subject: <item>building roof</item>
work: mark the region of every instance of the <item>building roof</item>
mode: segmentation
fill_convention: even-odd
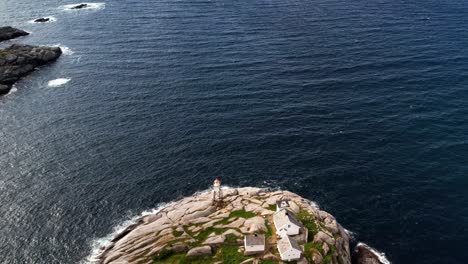
[[[284,226],[284,225],[288,225],[293,224],[299,226],[299,227],[302,226],[300,222],[294,217],[293,213],[286,209],[281,209],[281,210],[275,213],[273,217],[276,227],[280,228]]]
[[[260,234],[254,234],[250,235],[246,235],[244,241],[245,239],[245,244],[246,246],[250,246],[265,245],[265,236]]]
[[[278,241],[277,246],[280,253],[282,254],[289,250],[290,249],[295,249],[301,252],[302,252],[302,248],[299,245],[296,240],[292,239],[288,236],[286,236],[284,237]]]

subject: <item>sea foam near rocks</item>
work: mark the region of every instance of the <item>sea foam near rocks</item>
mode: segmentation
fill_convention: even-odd
[[[63,85],[69,82],[72,79],[66,78],[57,78],[59,79],[55,79],[48,82],[48,86],[51,87],[58,87]]]
[[[137,223],[141,218],[147,215],[151,215],[156,214],[165,207],[171,203],[161,203],[157,205],[157,207],[149,210],[143,211],[141,214],[132,216],[113,227],[112,232],[105,236],[91,240],[91,251],[89,255],[85,259],[80,262],[80,264],[90,264],[97,263],[99,260],[98,256],[102,253],[102,249],[109,245],[112,239],[117,235],[121,233],[127,228],[132,225]]]
[[[42,18],[50,19],[48,21],[39,23],[34,21],[37,19],[35,19],[28,21],[28,23],[39,24],[46,23],[50,23],[55,22],[58,20],[55,17],[51,16],[47,16]]]
[[[362,246],[366,248],[374,254],[379,260],[382,264],[391,264],[391,262],[386,258],[385,253],[381,252],[380,252],[377,250],[364,243],[360,242],[357,245],[357,247]]]
[[[105,8],[105,4],[104,2],[92,3],[85,2],[81,3],[71,4],[60,6],[60,9],[68,11],[73,11],[90,10],[101,10]],[[88,6],[85,8],[78,9],[74,9],[72,8],[76,6],[81,4],[85,4]]]

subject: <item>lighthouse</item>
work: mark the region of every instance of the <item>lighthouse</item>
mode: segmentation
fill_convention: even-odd
[[[213,202],[221,202],[222,200],[221,182],[220,180],[216,178],[214,181],[213,186]]]

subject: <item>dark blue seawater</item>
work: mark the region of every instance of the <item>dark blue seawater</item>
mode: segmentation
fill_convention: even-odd
[[[317,202],[363,241],[385,253],[392,263],[468,263],[468,5],[466,1],[404,0],[293,0],[122,0],[105,2],[105,8],[69,12],[60,7],[74,2],[53,0],[1,0],[0,5],[0,25],[13,25],[32,32],[30,36],[2,44],[27,43],[67,47],[71,50],[52,65],[43,67],[18,83],[14,92],[0,99],[0,263],[79,263],[89,256],[94,241],[107,235],[122,222],[158,205],[209,187],[215,176],[230,186],[258,186],[288,189]],[[57,22],[33,25],[27,21],[41,16],[54,16]],[[71,82],[59,87],[48,87],[48,81],[67,77]]]

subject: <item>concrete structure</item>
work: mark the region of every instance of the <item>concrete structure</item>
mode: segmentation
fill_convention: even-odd
[[[244,244],[245,250],[244,254],[247,255],[251,255],[260,253],[264,253],[265,249],[265,236],[260,234],[251,234],[253,235],[248,235],[244,236]]]
[[[279,211],[275,213],[273,217],[274,223],[276,230],[277,235],[284,237],[290,235],[298,235],[300,231],[302,225],[301,224],[295,217],[292,212],[286,209],[280,209]]]
[[[292,239],[288,236],[284,237],[278,241],[277,247],[282,261],[290,261],[299,260],[301,257],[303,250],[296,241]]]

